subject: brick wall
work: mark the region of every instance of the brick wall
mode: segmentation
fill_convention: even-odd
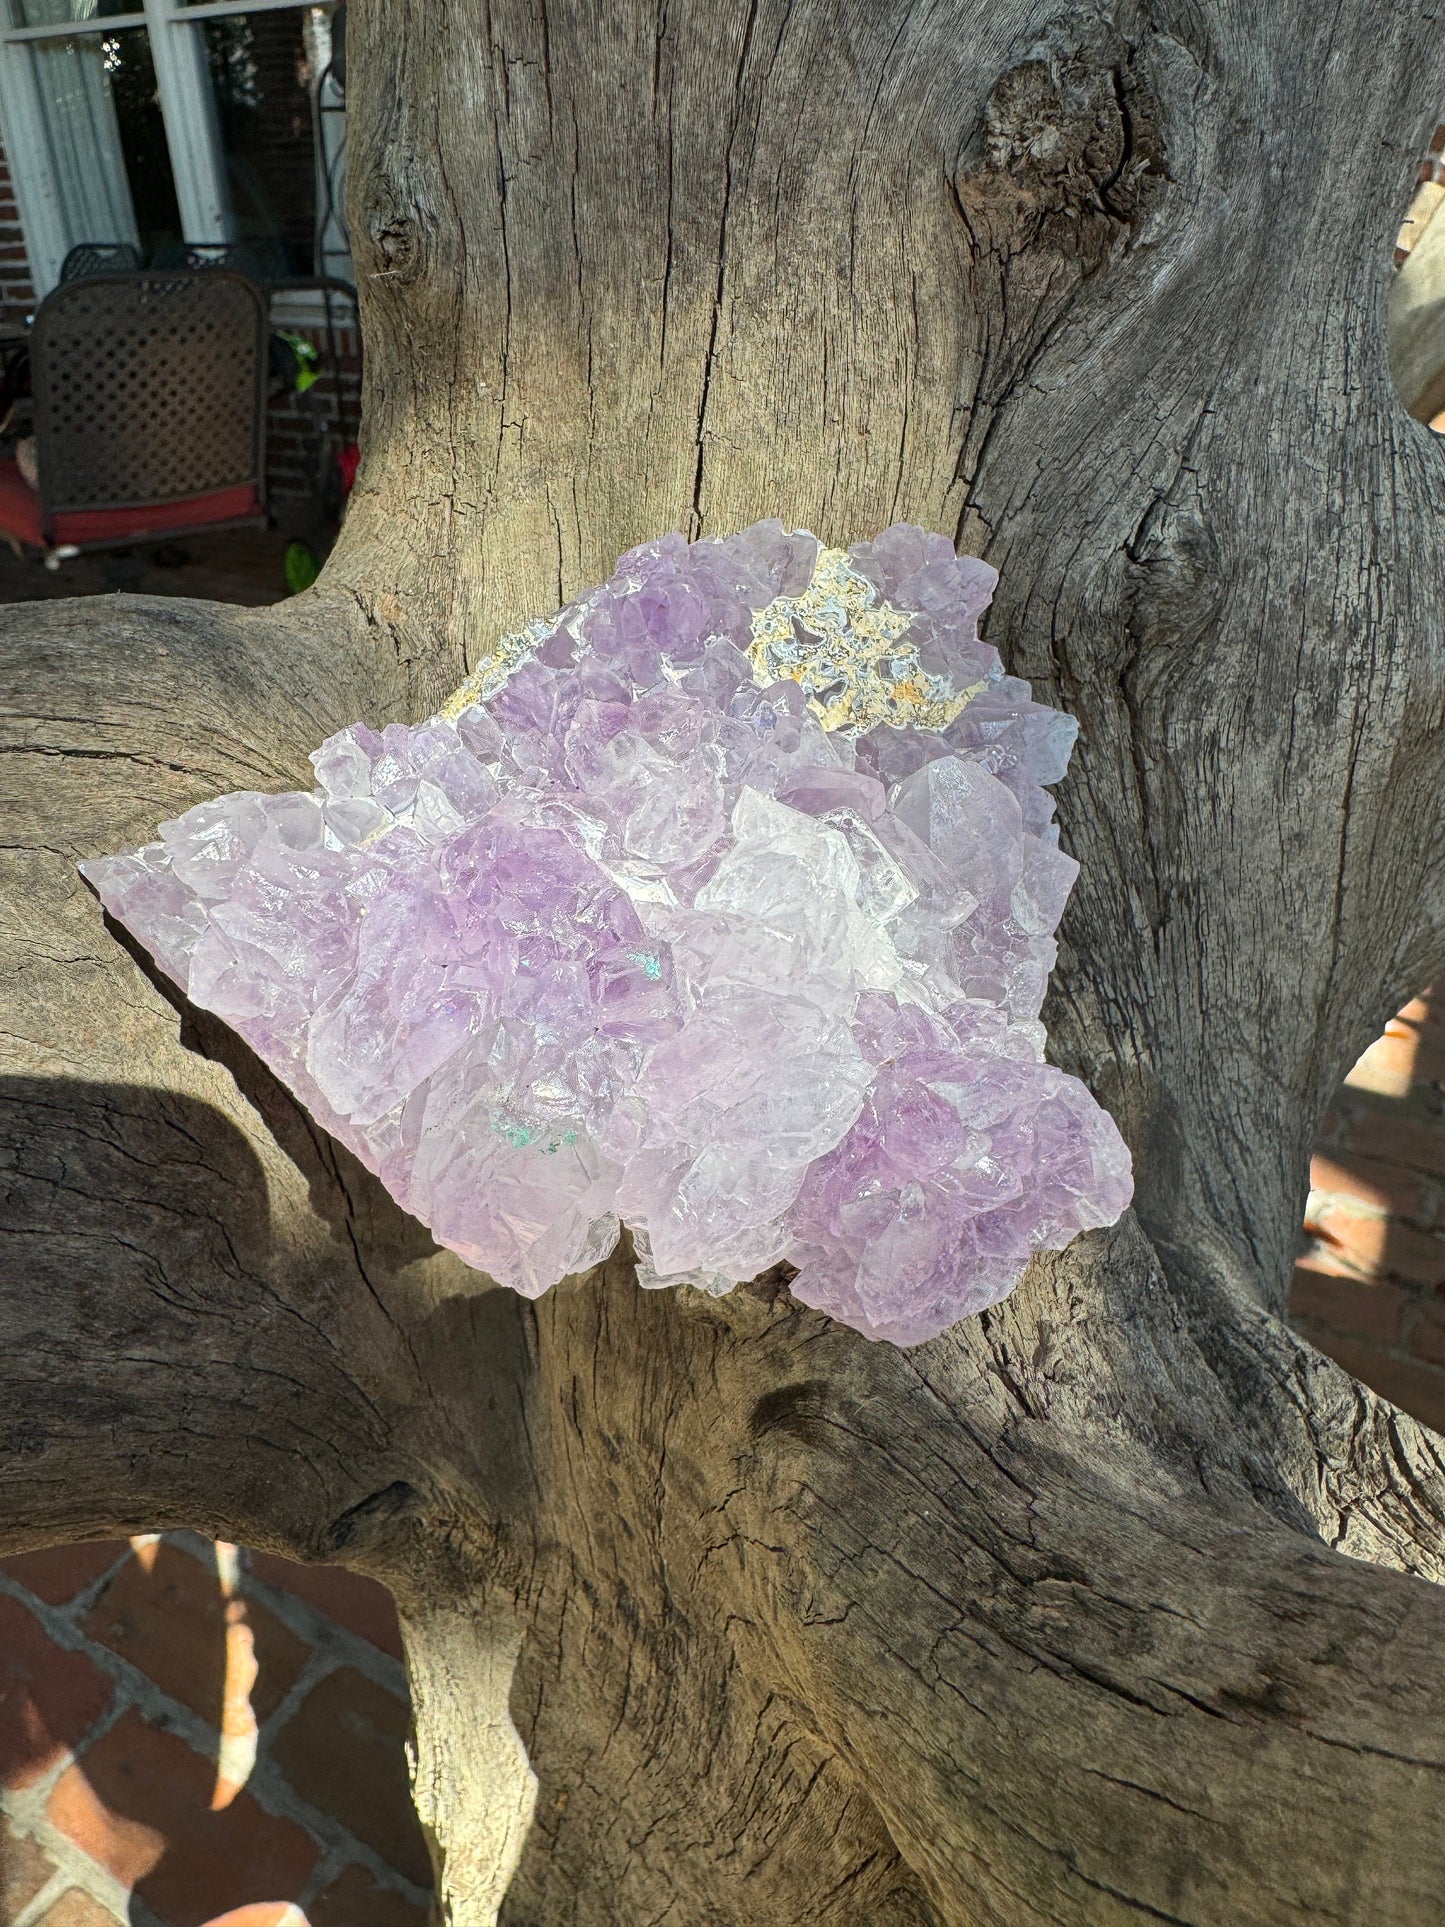
[[[12,325],[22,321],[34,308],[35,300],[26,251],[3,147],[0,147],[0,325]]]
[[[410,1804],[404,1748],[410,1713],[394,1613],[384,1589],[337,1569],[305,1568],[177,1534],[58,1549],[0,1562],[0,1927],[426,1927],[431,1872],[424,1840]]]
[[[333,329],[329,340],[325,327],[298,328],[294,331],[313,343],[320,358],[318,379],[303,395],[291,388],[270,396],[267,417],[267,479],[269,496],[279,506],[328,499],[328,491],[336,490],[335,458],[343,440],[356,440],[360,411],[361,350],[359,336],[354,324]],[[350,313],[350,303],[338,296],[336,306],[342,314]]]
[[[1306,1226],[1307,1246],[1295,1274],[1290,1313],[1297,1328],[1359,1378],[1439,1431],[1445,1431],[1445,990],[1432,990],[1409,1002],[1355,1065],[1331,1107],[1311,1164]]]

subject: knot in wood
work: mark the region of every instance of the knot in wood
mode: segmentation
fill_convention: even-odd
[[[771,1435],[810,1447],[818,1447],[830,1443],[835,1415],[830,1389],[823,1380],[809,1379],[777,1387],[758,1398],[750,1417],[749,1430],[755,1442],[760,1442]]]
[[[1135,649],[1193,645],[1209,634],[1222,617],[1227,594],[1229,570],[1219,549],[1215,528],[1198,500],[1176,500],[1181,485],[1178,481],[1168,495],[1155,498],[1123,551],[1126,570],[1127,628]]]
[[[984,111],[984,150],[987,166],[1052,203],[1102,211],[1117,221],[1132,221],[1141,210],[1147,189],[1162,173],[1162,154],[1152,93],[1132,51],[1120,44],[1028,59],[999,78]]]
[[[366,230],[374,260],[368,271],[372,277],[393,280],[404,285],[415,282],[422,273],[427,255],[426,236],[428,225],[418,205],[395,190],[390,183],[379,181],[374,184],[366,214]]]
[[[407,1482],[398,1480],[362,1499],[333,1520],[323,1535],[322,1550],[325,1556],[333,1557],[345,1549],[352,1551],[382,1547],[397,1536],[403,1526],[423,1516],[425,1503],[422,1494]]]

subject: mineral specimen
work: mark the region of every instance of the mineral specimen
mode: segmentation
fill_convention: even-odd
[[[1075,863],[1060,851],[1047,785],[1063,775],[1076,731],[1070,717],[1036,703],[976,633],[997,577],[942,538],[902,524],[844,553],[774,522],[694,545],[673,534],[623,556],[612,579],[555,616],[505,639],[439,714],[419,726],[349,727],[317,749],[312,793],[232,794],[189,810],[140,851],[81,865],[103,901],[192,1000],[228,1021],[324,1125],[463,1260],[529,1296],[607,1256],[627,1222],[645,1285],[689,1283],[716,1294],[784,1259],[797,1268],[794,1295],[871,1335],[911,1345],[1007,1294],[1030,1256],[1118,1217],[1131,1196],[1130,1158],[1114,1125],[1079,1082],[1044,1062],[1039,1012]]]

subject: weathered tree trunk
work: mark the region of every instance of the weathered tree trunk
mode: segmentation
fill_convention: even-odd
[[[1061,11],[1025,0],[673,0],[664,8],[509,0],[357,0],[352,9],[351,214],[369,352],[363,468],[342,541],[315,591],[271,612],[123,598],[9,609],[9,920],[0,1544],[183,1524],[376,1573],[400,1599],[417,1699],[417,1793],[455,1927],[709,1927],[1439,1921],[1445,1870],[1445,1472],[1440,1443],[1322,1360],[1280,1323],[1311,1136],[1327,1089],[1387,1012],[1445,961],[1445,468],[1390,389],[1383,322],[1392,230],[1445,76],[1435,21],[1403,0],[1340,8],[1182,0]],[[1082,744],[1060,798],[1066,843],[1082,861],[1050,1011],[1053,1053],[1115,1110],[1138,1159],[1137,1215],[1037,1266],[1007,1305],[907,1354],[832,1325],[766,1279],[723,1300],[637,1291],[624,1256],[530,1306],[441,1254],[219,1024],[178,1004],[104,923],[72,867],[215,791],[305,781],[307,749],[344,722],[425,715],[502,629],[598,580],[620,548],[670,528],[720,532],[773,512],[842,543],[904,516],[948,531],[1003,570],[987,632],[1013,668],[1081,718]]]

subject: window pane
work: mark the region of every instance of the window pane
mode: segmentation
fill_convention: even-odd
[[[301,7],[205,20],[203,27],[230,196],[234,237],[251,255],[254,270],[267,278],[307,277],[320,272],[317,243],[335,188],[317,154],[323,120],[316,97],[330,53],[330,21],[324,9]]]
[[[14,11],[14,25],[21,27],[54,24],[74,24],[142,11],[142,0],[12,0]]]
[[[139,245],[144,256],[180,235],[177,201],[147,31],[137,27],[99,35],[67,36],[30,43],[30,52],[69,247],[90,243],[127,242]]]

